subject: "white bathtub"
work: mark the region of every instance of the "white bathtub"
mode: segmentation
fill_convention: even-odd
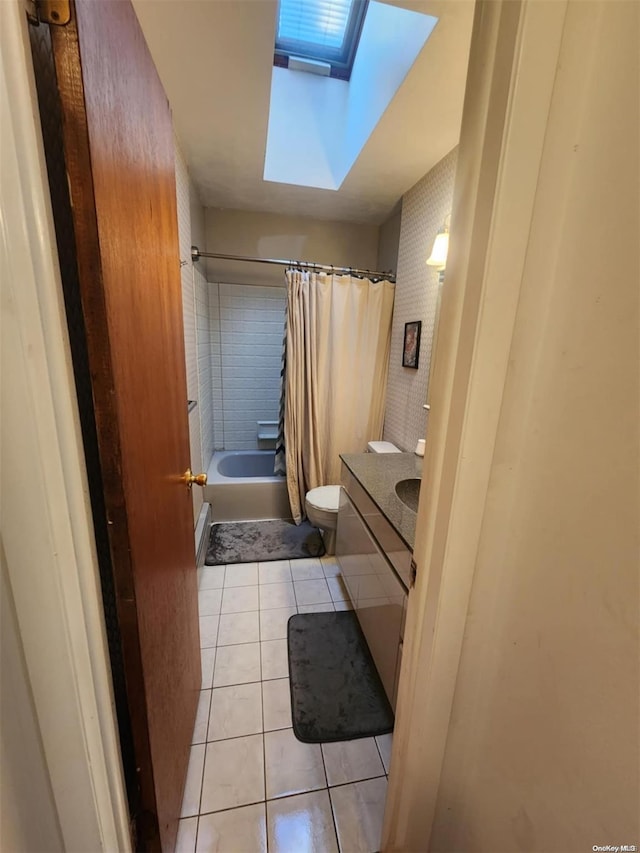
[[[273,475],[275,455],[273,451],[250,450],[252,451],[217,451],[214,455],[208,472],[208,482],[205,488],[205,500],[211,502],[213,521],[236,521],[281,518],[291,518],[285,477]]]

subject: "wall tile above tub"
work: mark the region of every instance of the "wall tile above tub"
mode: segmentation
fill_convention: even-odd
[[[244,450],[257,449],[257,420],[277,420],[279,412],[281,358],[286,290],[282,287],[229,284],[209,284],[210,332],[215,444],[216,449]]]
[[[214,435],[213,368],[211,356],[211,344],[208,285],[203,274],[203,270],[197,264],[193,266],[194,274],[196,330],[197,360],[202,458],[203,462],[203,470],[207,471],[214,451]]]
[[[204,235],[204,211],[198,197],[196,188],[190,180],[186,163],[176,137],[175,142],[175,166],[181,279],[187,388],[188,398],[197,401],[198,405],[191,414],[189,422],[191,446],[192,468],[198,471],[208,469],[214,449],[212,375],[208,285],[204,276],[204,267],[200,264],[194,264],[191,259],[191,246],[202,242]],[[194,490],[194,512],[197,520],[202,499],[197,497],[199,490]],[[194,429],[197,423],[199,434],[196,438]]]
[[[188,399],[198,400],[198,387],[196,341],[196,327],[194,297],[194,280],[191,259],[191,228],[190,187],[187,166],[176,138],[175,146],[176,190],[177,204],[181,282],[182,286],[182,300],[184,331],[187,388]]]
[[[213,406],[213,422],[214,444],[215,451],[224,449],[225,445],[223,408],[222,377],[221,335],[220,330],[220,296],[218,284],[209,282],[208,287],[209,311],[209,328],[211,375]]]
[[[198,365],[198,338],[196,308],[195,277],[190,255],[191,239],[191,215],[192,203],[191,190],[187,167],[177,139],[175,139],[175,167],[180,266],[183,318],[187,396],[189,400],[199,401],[201,396]],[[200,409],[197,405],[189,411],[188,418],[190,449],[190,467],[197,472],[203,470],[201,415]],[[192,495],[194,518],[194,527],[197,522],[203,502],[202,491],[194,488]]]

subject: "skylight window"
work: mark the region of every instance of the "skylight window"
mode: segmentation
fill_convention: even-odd
[[[437,23],[436,17],[385,2],[369,0],[349,81],[318,75],[315,69],[300,67],[325,60],[297,58],[293,53],[288,68],[273,67],[268,130],[263,177],[265,181],[332,190],[339,189],[393,98],[407,76]],[[344,42],[349,26],[345,21],[355,3],[343,0],[281,0],[278,12],[278,32],[290,33],[285,13],[295,10],[299,17],[294,21],[299,36],[304,20],[314,20],[311,14],[322,6],[346,9],[346,14],[335,25],[336,33],[325,23],[324,29],[316,28],[325,39]],[[291,73],[294,67],[303,72],[313,69],[314,73]]]
[[[289,67],[289,61],[298,58],[326,64],[328,76],[349,80],[369,0],[279,0],[274,62],[276,66]]]

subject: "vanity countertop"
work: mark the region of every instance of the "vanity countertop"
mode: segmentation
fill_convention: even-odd
[[[396,484],[402,480],[422,476],[423,458],[411,453],[391,453],[387,454],[361,453],[359,454],[342,454],[341,459],[351,473],[365,490],[411,551],[413,551],[415,539],[416,513],[411,511],[398,497],[395,491]]]

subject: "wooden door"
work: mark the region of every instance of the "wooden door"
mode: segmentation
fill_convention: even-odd
[[[76,0],[68,25],[50,27],[62,114],[64,154],[73,214],[78,279],[83,313],[118,616],[141,805],[137,819],[138,849],[174,849],[200,683],[200,664],[196,577],[191,496],[181,477],[190,462],[172,126],[168,102],[129,0]]]

